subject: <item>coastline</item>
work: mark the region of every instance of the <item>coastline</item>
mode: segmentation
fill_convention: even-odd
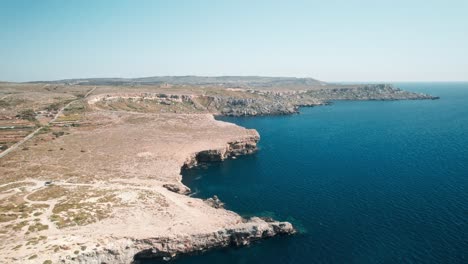
[[[212,248],[247,245],[253,241],[279,235],[295,233],[294,227],[289,222],[278,222],[254,217],[246,219],[231,211],[213,207],[208,201],[187,196],[187,188],[182,184],[180,171],[183,167],[194,166],[198,161],[221,160],[233,156],[254,153],[259,136],[256,131],[243,128],[233,124],[215,120],[211,114],[191,115],[164,115],[97,112],[87,117],[90,121],[98,115],[113,117],[109,122],[96,128],[82,128],[68,135],[36,145],[41,138],[34,139],[25,146],[35,151],[24,157],[24,152],[14,152],[2,160],[1,172],[15,180],[4,179],[0,187],[8,188],[14,182],[25,185],[23,192],[13,189],[9,192],[35,204],[46,204],[48,199],[57,205],[64,204],[66,197],[81,200],[74,207],[87,204],[90,198],[80,196],[83,191],[106,201],[112,205],[109,212],[99,221],[81,224],[73,220],[73,211],[67,211],[60,214],[51,207],[37,210],[42,213],[41,223],[50,225],[47,229],[23,236],[24,229],[10,234],[10,238],[3,240],[1,257],[12,263],[40,263],[47,260],[64,263],[129,263],[142,258],[169,258],[181,254],[204,251]],[[81,155],[88,165],[83,172],[93,175],[92,177],[68,178],[59,175],[54,176],[52,160],[58,160],[72,167],[81,164],[73,153],[80,153],[79,148],[86,150]],[[32,174],[16,175],[10,174],[18,159],[27,159],[26,167],[41,161],[50,164],[42,173],[32,178]],[[180,128],[199,127],[188,138],[177,142],[165,143],[166,137],[174,137],[173,129],[167,130],[164,120],[180,120],[173,124]],[[119,147],[118,154],[106,142],[123,142],[119,140],[135,134],[147,135],[155,129],[160,132],[157,137],[151,136],[140,145],[130,141]],[[39,235],[44,238],[40,243],[32,244],[35,255],[26,247],[14,247],[21,241],[27,242]],[[68,194],[54,194],[49,198],[35,198],[38,193],[42,195],[51,188],[63,190]],[[58,223],[48,222],[56,214],[63,217],[57,228],[51,228]],[[104,209],[83,208],[83,213],[95,213]],[[133,164],[129,172],[130,167],[117,167],[121,164]],[[157,178],[147,177],[155,173],[150,171],[159,172]],[[126,127],[129,121],[135,127],[130,130]],[[44,185],[45,181],[53,181],[51,187]],[[118,176],[122,171],[134,175]],[[89,142],[86,147],[79,142]],[[91,161],[89,155],[95,155]],[[60,154],[60,159],[53,157]],[[193,140],[194,135],[199,139]],[[82,147],[75,147],[77,143]]]
[[[289,92],[253,91],[242,89],[214,96],[149,91],[109,93],[110,87],[98,87],[92,96],[73,105],[49,128],[24,144],[23,150],[14,151],[0,160],[0,173],[6,176],[0,180],[0,197],[4,203],[0,225],[6,229],[2,234],[1,257],[13,263],[36,263],[46,261],[69,263],[127,263],[146,258],[171,258],[181,254],[204,251],[212,248],[246,245],[255,240],[296,232],[291,223],[258,218],[245,219],[236,213],[222,208],[222,202],[215,198],[204,200],[188,196],[189,188],[182,183],[181,169],[194,167],[200,162],[220,161],[233,156],[255,153],[260,135],[256,131],[215,119],[214,115],[254,116],[271,115],[285,115],[298,113],[299,108],[328,104],[327,96],[337,96],[333,87],[325,91]],[[379,100],[434,99],[429,95],[409,93],[385,85],[337,90],[344,100]],[[314,97],[317,93],[324,98],[319,100]]]
[[[278,238],[243,249],[218,250],[197,256],[183,258],[174,263],[216,263],[223,260],[232,264],[241,261],[252,263],[262,262],[271,263],[279,262],[302,263],[303,259],[339,263],[345,260],[356,263],[395,262],[408,256],[414,256],[413,260],[417,262],[440,262],[448,259],[455,263],[463,260],[463,226],[452,224],[463,218],[463,205],[466,197],[457,184],[466,185],[466,171],[464,150],[460,148],[467,139],[458,137],[467,129],[464,102],[467,97],[467,85],[436,84],[429,86],[421,85],[407,85],[408,89],[425,90],[431,94],[441,96],[441,100],[370,102],[348,101],[337,101],[332,107],[300,108],[301,115],[262,117],[223,117],[218,119],[257,130],[263,138],[258,144],[259,154],[208,166],[184,173],[184,183],[197,192],[196,197],[206,198],[216,194],[233,210],[244,215],[255,213],[276,215],[278,219],[290,220],[297,228],[303,225],[307,233],[285,238]],[[422,240],[434,246],[430,252]],[[448,163],[454,170],[449,172],[444,169]],[[425,200],[431,194],[438,198]],[[415,235],[408,237],[408,231]],[[378,249],[385,249],[386,255]]]

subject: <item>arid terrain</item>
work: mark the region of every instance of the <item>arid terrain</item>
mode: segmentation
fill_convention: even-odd
[[[190,190],[181,183],[181,169],[192,167],[201,162],[219,161],[232,156],[254,153],[260,136],[257,132],[214,119],[214,115],[268,115],[297,113],[300,106],[320,106],[335,100],[375,100],[436,99],[428,95],[406,92],[389,85],[349,85],[329,84],[305,78],[233,77],[159,77],[132,79],[91,79],[28,83],[0,83],[0,259],[6,263],[129,263],[147,257],[168,258],[176,255],[217,247],[246,245],[252,241],[280,234],[291,234],[296,232],[290,223],[254,217],[247,219],[223,208],[217,197],[205,200],[189,197]]]

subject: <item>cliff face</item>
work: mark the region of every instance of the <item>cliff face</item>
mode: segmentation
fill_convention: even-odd
[[[325,89],[311,90],[306,93],[308,95],[315,98],[326,101],[335,100],[416,100],[437,99],[439,98],[427,94],[405,91],[388,84],[370,84],[366,85],[352,86],[348,87],[346,86],[329,89]]]
[[[292,225],[287,222],[268,222],[262,219],[254,217],[235,227],[219,230],[215,232],[193,235],[189,236],[185,235],[174,237],[160,237],[140,239],[117,239],[98,250],[73,257],[60,259],[61,263],[94,263],[98,264],[107,263],[134,263],[136,264],[145,259],[162,260],[169,260],[183,254],[189,254],[206,251],[211,249],[232,246],[236,247],[248,245],[254,241],[271,237],[278,235],[290,235],[296,232]]]
[[[225,147],[216,149],[204,150],[193,154],[188,158],[184,164],[183,169],[188,169],[193,167],[201,163],[207,162],[222,161],[227,158],[235,156],[250,154],[257,150],[257,143],[260,138],[259,134],[254,130],[255,135],[250,136],[243,139],[234,141],[227,143]]]
[[[106,94],[93,97],[89,100],[90,104],[100,108],[109,109],[116,109],[147,112],[169,112],[198,113],[203,112],[229,116],[285,115],[297,113],[300,106],[314,106],[323,105],[335,100],[411,100],[438,99],[430,95],[405,91],[388,84],[368,84],[366,85],[329,85],[300,90],[295,89],[289,90],[253,89],[238,89],[210,90],[201,94],[187,94],[151,93],[129,94]]]
[[[320,87],[312,89],[301,90],[279,91],[257,90],[258,91],[248,91],[258,97],[252,98],[244,98],[220,97],[211,99],[212,105],[218,110],[221,115],[236,116],[276,115],[284,115],[297,113],[300,106],[316,106],[328,104],[330,101],[339,100],[414,100],[439,99],[430,95],[405,91],[388,84],[371,84],[364,85],[325,87]],[[198,100],[195,96],[194,100]]]
[[[244,219],[239,223],[231,227],[218,230],[214,232],[203,233],[162,237],[149,237],[142,239],[126,238],[116,239],[97,250],[85,253],[72,257],[59,258],[62,263],[138,263],[144,259],[152,259],[169,260],[183,254],[188,254],[205,251],[211,249],[232,246],[236,247],[248,245],[254,241],[268,238],[279,235],[287,235],[294,234],[296,231],[291,223],[275,221],[271,219],[264,219],[256,217],[248,219]],[[250,154],[257,150],[257,143],[260,137],[256,131],[252,135],[228,143],[222,148],[213,149],[200,151],[191,155],[184,164],[183,168],[190,168],[200,163],[218,161],[234,156]],[[176,185],[165,184],[164,187],[172,191],[185,194],[189,191]],[[213,207],[222,210],[222,206],[214,206],[210,203],[206,203]]]
[[[287,222],[267,222],[259,218],[246,219],[246,223],[239,227],[222,230],[217,232],[189,237],[183,237],[170,243],[160,243],[165,239],[149,239],[138,242],[147,245],[151,245],[150,249],[143,250],[134,255],[134,259],[137,264],[140,259],[151,258],[171,258],[177,255],[204,251],[210,249],[231,246],[245,246],[256,240],[263,239],[279,235],[287,235],[295,233],[295,230],[291,224]]]
[[[208,109],[220,115],[233,116],[245,116],[268,115],[280,115],[297,113],[297,108],[293,103],[289,102],[285,96],[279,96],[271,94],[264,94],[254,91],[252,97],[248,98],[242,98],[231,96],[211,96],[195,97],[194,100],[199,101]]]

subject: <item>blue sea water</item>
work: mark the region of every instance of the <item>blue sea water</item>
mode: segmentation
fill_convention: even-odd
[[[211,251],[204,254],[178,258],[174,263],[438,263],[468,263],[468,83],[403,83],[395,85],[403,89],[440,96],[440,100],[402,101],[341,101],[329,106],[302,108],[299,115],[258,117],[224,117],[219,119],[257,130],[260,134],[259,150],[256,154],[211,164],[207,167],[184,171],[183,182],[196,192],[194,196],[204,198],[216,195],[232,210],[246,216],[253,215],[271,216],[276,219],[290,221],[301,230],[297,235],[266,240],[244,248],[231,248]]]

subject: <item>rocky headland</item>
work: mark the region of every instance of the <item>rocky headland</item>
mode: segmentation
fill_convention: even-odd
[[[231,157],[255,152],[259,137],[258,132],[215,120],[211,114],[157,114],[99,111],[91,111],[82,117],[80,126],[63,126],[59,129],[67,131],[65,135],[57,137],[51,132],[41,134],[24,144],[23,148],[2,158],[0,169],[3,176],[0,185],[2,240],[0,245],[2,258],[9,263],[41,263],[49,260],[53,263],[131,263],[146,258],[159,258],[168,259],[181,254],[202,251],[216,247],[247,245],[253,241],[277,235],[293,234],[295,230],[290,223],[257,218],[245,218],[223,208],[223,204],[217,196],[206,200],[188,197],[189,189],[181,183],[181,169],[195,166],[199,163],[222,160]]]
[[[255,217],[247,219],[225,209],[222,200],[216,196],[203,200],[188,196],[190,189],[181,183],[181,169],[189,169],[201,163],[219,161],[232,157],[255,153],[260,136],[257,131],[215,120],[214,115],[280,115],[297,113],[300,106],[321,106],[336,100],[403,100],[436,99],[430,95],[408,92],[386,84],[348,85],[329,84],[309,78],[235,77],[207,77],[184,76],[180,77],[155,77],[131,79],[87,79],[21,84],[1,83],[0,142],[2,150],[9,149],[0,159],[0,258],[7,263],[136,263],[144,259],[151,258],[167,260],[182,254],[204,251],[212,248],[247,245],[253,241],[279,235],[292,234],[296,231],[290,223]]]
[[[150,93],[116,94],[103,94],[92,98],[89,102],[103,109],[131,108],[135,111],[150,111],[151,104],[173,106],[173,112],[205,112],[217,115],[238,116],[277,115],[284,115],[298,113],[300,107],[326,105],[333,101],[346,100],[416,100],[439,99],[430,95],[405,91],[388,84],[371,84],[365,85],[335,86],[337,85],[315,87],[303,90],[273,90],[259,89],[261,90],[227,88],[222,92],[214,92],[210,89],[206,89],[203,93],[188,94]]]

